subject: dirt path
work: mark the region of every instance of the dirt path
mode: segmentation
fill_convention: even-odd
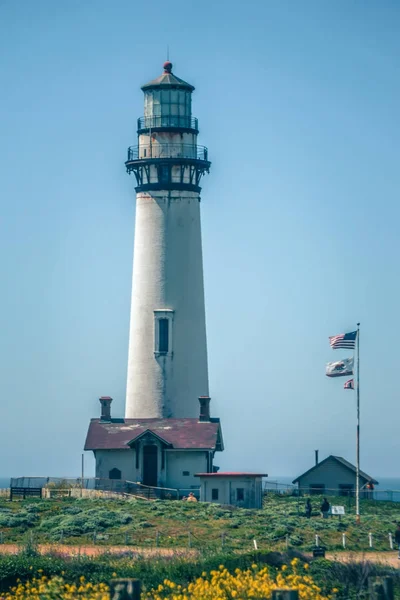
[[[105,553],[112,554],[121,554],[125,552],[136,553],[140,556],[146,557],[159,556],[169,557],[176,556],[196,557],[198,553],[197,549],[177,548],[148,548],[128,546],[96,546],[92,545],[80,546],[59,545],[44,544],[37,547],[41,554],[57,553],[58,555],[71,556],[83,555],[90,556],[98,556]],[[385,564],[394,567],[400,568],[400,561],[396,550],[391,552],[346,552],[326,553],[326,559],[339,562],[371,562]],[[0,544],[0,554],[16,554],[21,550],[21,546],[14,544]]]
[[[389,552],[346,552],[326,553],[326,559],[341,562],[371,562],[384,564],[399,568],[400,566],[400,562],[397,551],[393,551]]]
[[[141,556],[161,556],[170,557],[176,555],[195,556],[199,553],[195,549],[155,548],[149,548],[126,546],[78,546],[42,544],[38,546],[38,551],[42,554],[58,553],[58,555],[71,556],[81,555],[92,556],[96,556],[107,553],[120,554],[125,552],[136,553]],[[22,549],[18,544],[0,544],[0,554],[16,554]]]

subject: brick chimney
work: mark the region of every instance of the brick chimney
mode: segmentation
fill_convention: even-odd
[[[99,399],[101,406],[101,415],[100,419],[103,421],[111,421],[111,406],[112,398],[110,397],[100,397]]]
[[[207,396],[201,396],[200,398],[199,396],[200,410],[199,421],[202,422],[209,422],[210,420],[210,402],[211,398]]]

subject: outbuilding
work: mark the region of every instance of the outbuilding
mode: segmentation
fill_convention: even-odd
[[[217,473],[197,473],[195,476],[200,478],[200,500],[204,502],[213,502],[221,504],[237,506],[245,508],[253,508],[257,509],[262,508],[262,478],[267,476],[267,474],[238,472],[219,472]]]
[[[299,493],[342,496],[353,495],[356,487],[356,467],[342,457],[331,455],[318,463],[318,454],[316,454],[316,464],[300,476],[293,480],[293,484],[298,484]],[[376,480],[364,472],[360,470],[360,495],[363,497],[371,497],[374,486],[378,484]]]

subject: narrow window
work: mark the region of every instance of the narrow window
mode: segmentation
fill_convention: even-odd
[[[158,320],[159,328],[159,346],[158,351],[162,353],[168,353],[169,339],[169,320],[166,318],[161,318]]]
[[[190,472],[188,471],[183,471],[182,474],[184,476],[190,476]]]
[[[237,488],[236,493],[236,498],[238,502],[240,501],[244,501],[244,488]]]
[[[217,488],[213,488],[212,491],[212,500],[218,500],[219,496],[219,489]]]

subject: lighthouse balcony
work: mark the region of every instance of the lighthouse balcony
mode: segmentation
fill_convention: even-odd
[[[157,116],[153,115],[149,116],[140,117],[137,122],[138,134],[146,133],[150,130],[156,131],[165,129],[166,128],[181,131],[185,131],[197,134],[198,132],[198,119],[190,116],[174,115],[161,115]]]
[[[189,144],[165,144],[155,143],[151,144],[134,146],[128,147],[127,167],[130,162],[147,161],[154,159],[160,159],[164,160],[168,159],[172,161],[175,159],[184,160],[208,162],[208,149],[204,146]]]

